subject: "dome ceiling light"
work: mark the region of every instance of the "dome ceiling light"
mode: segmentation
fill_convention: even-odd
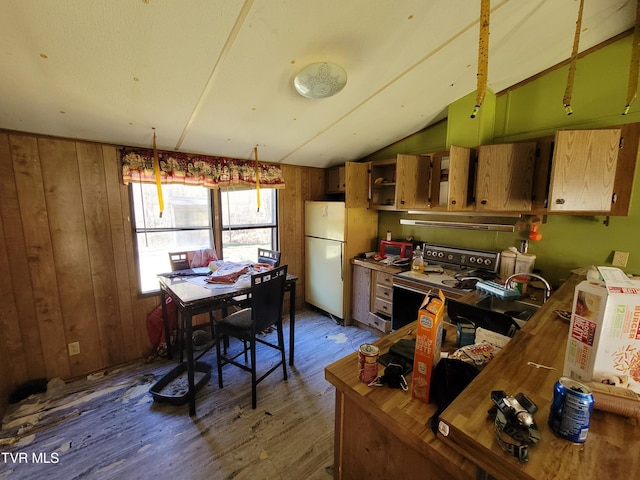
[[[308,65],[297,74],[294,79],[294,85],[298,93],[303,96],[309,98],[326,98],[334,95],[343,89],[346,84],[347,78],[346,71],[340,66],[336,64],[323,62]]]

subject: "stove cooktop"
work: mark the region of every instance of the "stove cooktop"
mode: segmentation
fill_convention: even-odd
[[[481,279],[496,279],[500,253],[480,250],[474,250],[438,245],[425,244],[424,256],[425,262],[425,273],[420,273],[409,270],[394,275],[394,284],[407,286],[424,290],[429,290],[433,288],[438,288],[448,292],[463,294],[475,289],[475,283]]]

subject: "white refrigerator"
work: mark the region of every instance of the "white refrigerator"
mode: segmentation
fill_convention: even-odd
[[[305,205],[305,301],[340,319],[344,319],[346,324],[350,324],[351,266],[350,260],[360,252],[371,251],[377,239],[377,211],[360,208],[345,208],[345,202],[307,201]]]

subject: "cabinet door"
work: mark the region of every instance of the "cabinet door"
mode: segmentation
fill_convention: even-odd
[[[341,193],[345,192],[345,166],[338,166],[327,169],[325,175],[325,193],[332,194],[337,193]]]
[[[346,162],[345,167],[345,200],[347,208],[369,208],[369,203],[370,163],[354,162]]]
[[[459,146],[451,145],[448,157],[443,157],[441,161],[444,166],[442,168],[439,197],[441,205],[446,205],[446,209],[450,211],[460,211],[471,210],[473,206],[471,205],[473,184],[472,180],[473,176],[472,165],[472,150],[468,148]],[[448,160],[448,169],[445,168],[447,164],[446,160]]]
[[[352,318],[360,323],[367,324],[369,315],[371,299],[371,269],[357,265],[353,265],[353,278],[352,283],[353,287],[352,296]]]
[[[535,166],[535,160],[536,142],[526,142],[524,143],[504,144],[480,146],[477,171],[476,186],[476,211],[531,211],[532,197],[533,174]]]
[[[430,159],[425,156],[397,154],[397,160],[396,183],[396,207],[398,210],[419,209],[428,208],[430,168]]]
[[[604,129],[602,130],[566,130],[557,132],[553,157],[549,194],[549,211],[564,211],[609,212],[612,206],[612,199],[620,137],[620,129]]]

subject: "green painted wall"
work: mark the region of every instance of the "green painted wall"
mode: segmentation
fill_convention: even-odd
[[[562,104],[567,77],[568,67],[561,67],[523,85],[495,96],[493,143],[500,143],[554,134],[558,128],[592,128],[640,122],[640,100],[634,103],[628,116],[620,115],[625,104],[633,37],[629,35],[578,60],[572,99],[573,114],[567,117]],[[631,252],[626,272],[640,275],[640,165],[636,165],[631,212],[628,217],[611,217],[609,227],[603,224],[604,217],[564,216],[547,216],[547,222],[538,229],[543,235],[542,241],[530,243],[529,252],[537,255],[536,268],[554,284],[567,277],[572,269],[592,265],[610,265],[613,250]],[[521,238],[526,238],[527,231],[512,233],[479,232],[428,227],[401,226],[398,221],[409,214],[397,212],[379,212],[379,231],[381,238],[389,228],[395,238],[411,236],[421,241],[464,247],[501,250],[509,246],[517,246]],[[441,150],[425,148],[438,138],[442,139],[442,124],[447,125],[446,142],[470,145],[473,138],[490,138],[486,130],[488,121],[478,127],[469,118],[475,99],[475,91],[451,105],[448,121],[437,125],[435,129],[428,128],[384,149],[387,156],[397,153],[425,153]],[[489,107],[480,113],[492,113]],[[412,151],[403,150],[411,145]]]

